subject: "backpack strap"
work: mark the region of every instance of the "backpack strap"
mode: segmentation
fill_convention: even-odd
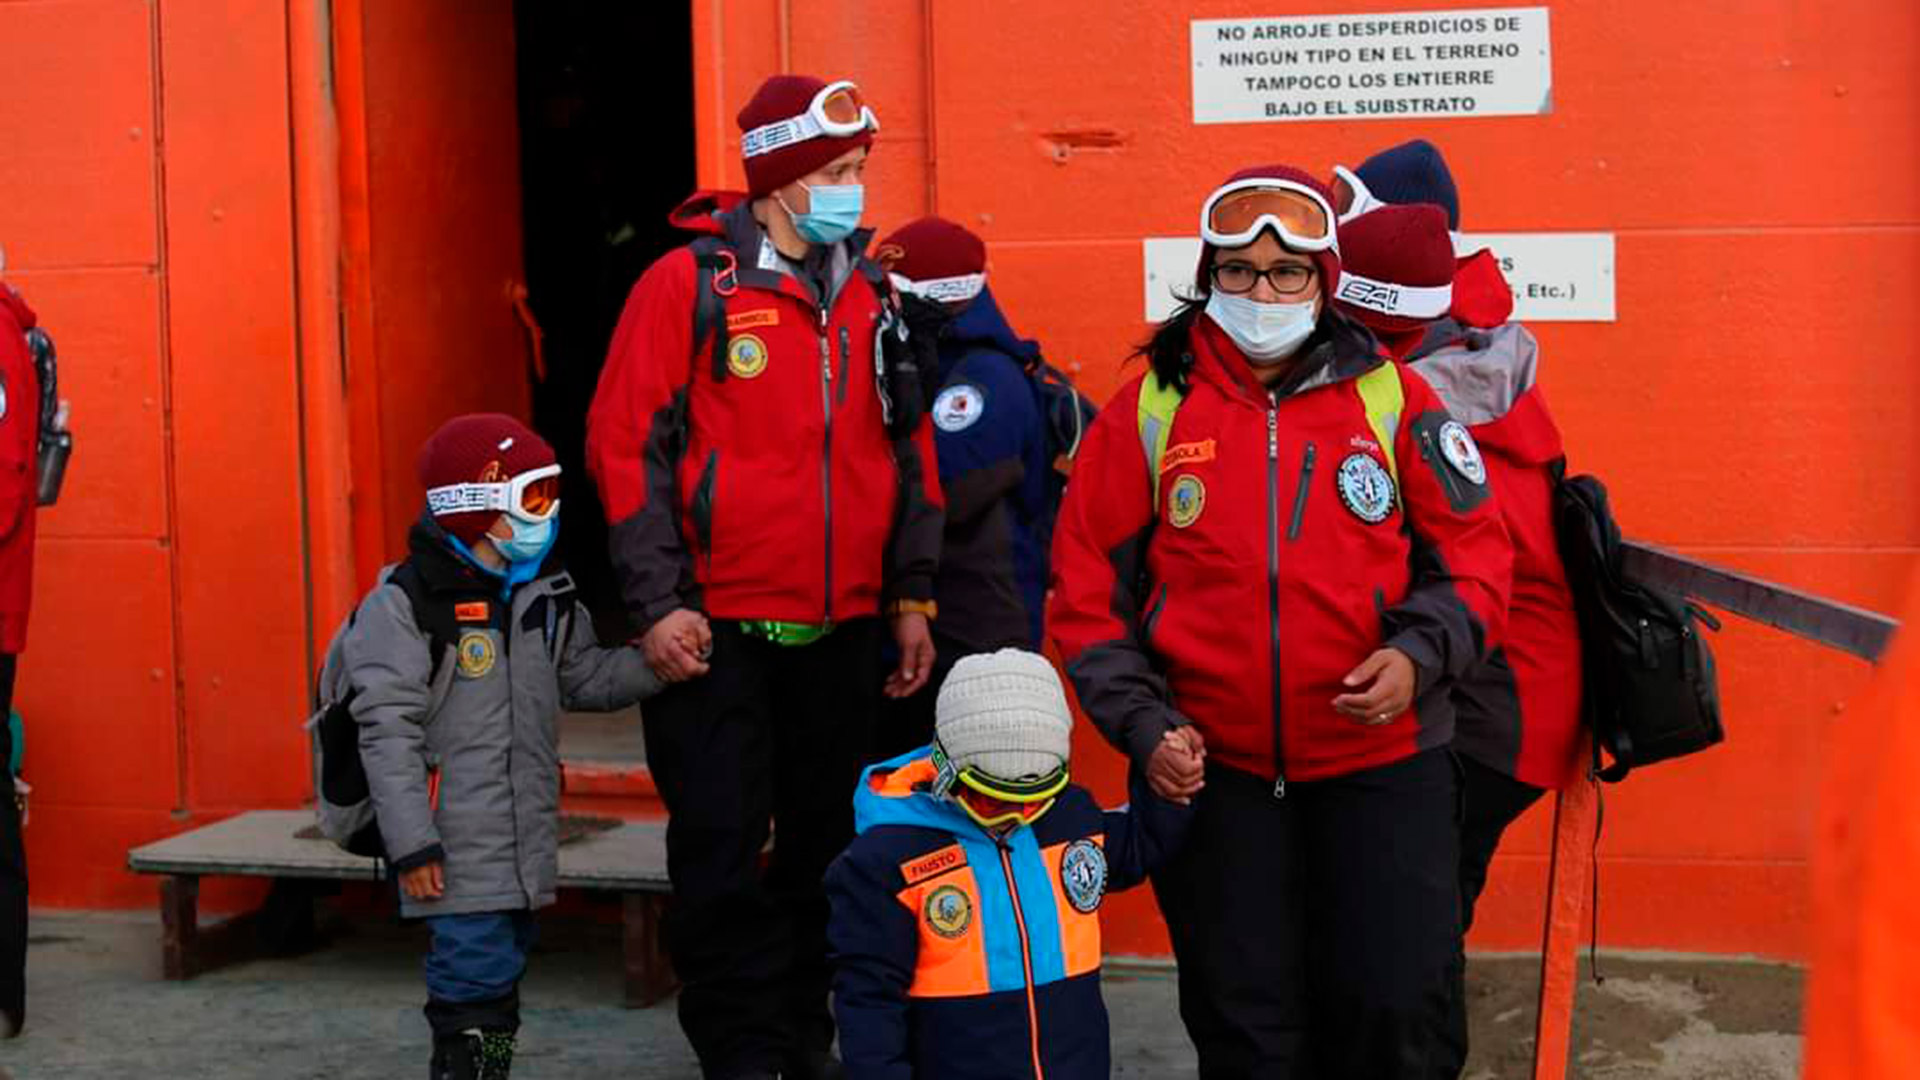
[[[1364,406],[1368,424],[1381,448],[1398,498],[1400,486],[1395,451],[1395,439],[1404,405],[1404,388],[1396,365],[1389,360],[1356,379],[1356,387]]]
[[[691,243],[696,268],[695,301],[693,315],[693,348],[697,352],[703,342],[711,338],[711,374],[716,382],[724,381],[728,374],[727,357],[730,343],[726,315],[726,298],[736,293],[738,261],[734,250],[717,237],[702,236]]]
[[[452,605],[436,601],[431,597],[426,582],[409,558],[397,565],[387,581],[401,588],[408,599],[415,622],[426,634],[429,640],[430,660],[429,685],[437,685],[439,673],[446,654],[459,641],[456,614]]]
[[[1161,488],[1161,468],[1175,416],[1184,396],[1178,387],[1163,382],[1158,373],[1148,372],[1141,384],[1137,408],[1138,428],[1150,480],[1152,514],[1157,518],[1159,512]]]

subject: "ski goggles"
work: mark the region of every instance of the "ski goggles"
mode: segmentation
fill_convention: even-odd
[[[797,116],[757,127],[745,133],[741,141],[743,157],[751,158],[818,137],[848,137],[867,130],[878,131],[878,120],[853,81],[842,80],[823,87],[814,97],[805,112]]]
[[[526,521],[542,521],[552,517],[559,510],[561,466],[555,464],[527,471],[503,482],[453,484],[429,489],[426,495],[429,511],[436,516],[471,512],[502,511]]]
[[[939,278],[924,279],[916,281],[894,272],[889,276],[896,289],[903,293],[917,296],[927,300],[945,303],[956,303],[970,301],[979,295],[985,286],[986,276],[983,272]]]
[[[1332,169],[1339,183],[1335,185],[1337,222],[1343,224],[1372,210],[1391,205],[1375,196],[1360,177],[1346,166],[1336,165]],[[1343,185],[1346,195],[1344,200],[1340,198]]]
[[[1252,244],[1263,229],[1272,228],[1286,247],[1297,251],[1314,252],[1337,249],[1336,218],[1322,194],[1298,182],[1276,178],[1251,177],[1226,184],[1208,196],[1201,213],[1201,233],[1204,241],[1218,248],[1238,248]]]
[[[1069,783],[1069,767],[1064,764],[1046,775],[1030,780],[1010,781],[990,776],[972,768],[957,768],[936,741],[932,749],[932,760],[936,770],[932,793],[938,797],[950,794],[966,814],[983,828],[993,828],[1001,825],[1033,821],[1045,813]]]

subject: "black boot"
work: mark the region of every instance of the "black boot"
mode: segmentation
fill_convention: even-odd
[[[436,1036],[429,1080],[509,1080],[517,1037],[511,1031],[470,1029],[451,1036]]]

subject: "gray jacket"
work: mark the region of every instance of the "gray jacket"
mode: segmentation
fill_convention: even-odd
[[[430,686],[429,634],[416,623],[407,595],[397,584],[382,584],[367,596],[343,645],[343,680],[358,691],[349,708],[360,727],[359,747],[384,844],[397,870],[444,860],[445,894],[435,902],[401,898],[405,917],[537,908],[555,900],[560,770],[556,721],[563,708],[611,712],[649,696],[661,687],[636,648],[601,648],[568,575],[558,572],[526,582],[501,601],[496,587],[489,598],[475,599],[471,571],[458,594],[458,635]]]

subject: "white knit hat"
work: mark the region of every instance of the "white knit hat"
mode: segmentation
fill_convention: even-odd
[[[1068,764],[1072,719],[1058,675],[1049,661],[1035,653],[1009,648],[993,653],[964,657],[955,664],[941,687],[936,704],[936,739],[956,770],[969,769],[1008,782],[1041,778]]]

